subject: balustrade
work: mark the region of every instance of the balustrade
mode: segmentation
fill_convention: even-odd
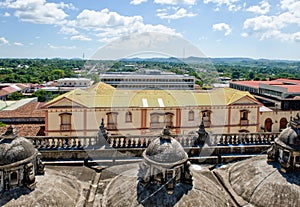
[[[33,142],[34,146],[38,149],[45,150],[66,150],[87,149],[91,149],[99,147],[96,136],[75,136],[57,137],[38,136],[34,137],[26,137]],[[269,145],[280,133],[239,133],[231,134],[212,134],[209,139],[206,143],[211,146],[251,145]],[[106,147],[121,148],[146,148],[150,144],[153,139],[158,138],[154,135],[124,136],[113,135],[108,137]],[[196,135],[174,135],[174,138],[184,147],[195,147],[198,136]]]

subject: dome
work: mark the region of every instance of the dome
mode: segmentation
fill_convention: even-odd
[[[300,201],[299,197],[300,193],[300,175],[297,173],[292,173],[282,174],[279,169],[280,169],[279,163],[268,163],[265,156],[259,156],[253,158],[238,162],[234,164],[220,168],[215,171],[217,175],[222,177],[221,180],[229,187],[229,191],[235,191],[233,195],[241,196],[234,199],[239,202],[239,206],[248,206],[248,204],[259,207],[268,206],[268,207],[285,206],[300,206]]]
[[[168,194],[165,189],[161,189],[159,185],[154,185],[150,188],[140,188],[137,182],[138,177],[137,176],[138,166],[134,164],[130,164],[125,166],[126,165],[115,166],[105,169],[102,173],[115,172],[120,172],[120,174],[110,181],[103,193],[102,206],[112,206],[116,207],[127,206],[145,207],[160,206],[172,206],[176,207],[185,206],[208,206],[219,207],[234,206],[230,198],[226,195],[224,190],[210,173],[210,171],[204,168],[200,170],[195,167],[190,167],[194,177],[192,186],[182,183],[175,185],[173,194]]]
[[[52,169],[48,168],[47,173],[43,176],[37,176],[36,179],[37,180],[35,190],[31,191],[27,188],[20,188],[14,189],[13,193],[10,191],[4,192],[1,197],[0,202],[0,206],[21,206],[25,207],[40,206],[51,206],[55,207],[64,206],[83,206],[82,199],[83,195],[84,188],[82,185],[84,182],[79,181],[79,179],[71,174],[77,174],[76,170],[72,171],[72,173],[65,173],[65,171],[69,169],[64,169],[64,171],[59,171]],[[84,172],[88,174],[85,170]]]
[[[158,137],[152,141],[151,142],[146,150],[144,151],[143,156],[144,157],[146,161],[156,164],[167,165],[176,165],[184,162],[188,159],[188,155],[187,154],[184,150],[182,146],[178,141],[173,138],[166,139],[162,137]]]
[[[6,165],[21,161],[34,155],[37,151],[31,142],[25,138],[21,137],[20,137],[13,140],[9,143],[1,143],[0,146],[0,166],[2,165]]]
[[[294,146],[300,146],[300,138],[299,140],[297,132],[293,129],[289,127],[289,128],[284,129],[280,134],[277,139],[278,140],[275,140],[278,144],[280,141],[287,145]]]

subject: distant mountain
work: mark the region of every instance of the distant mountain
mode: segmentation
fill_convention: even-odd
[[[231,64],[236,65],[234,64],[241,65],[264,65],[272,63],[288,64],[293,63],[300,64],[300,61],[284,60],[261,59],[256,59],[240,57],[224,58],[212,58],[200,57],[196,57],[190,56],[192,57],[184,58],[169,57],[167,58],[125,58],[120,60],[123,62],[155,62],[182,63],[186,64],[195,63],[202,63],[223,64]]]

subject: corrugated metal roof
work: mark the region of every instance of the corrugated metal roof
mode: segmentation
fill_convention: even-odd
[[[49,106],[60,100],[66,98],[84,106],[89,108],[98,107],[152,107],[195,106],[227,105],[239,100],[244,97],[248,97],[250,99],[257,100],[248,92],[240,91],[228,88],[222,88],[205,92],[200,92],[188,90],[118,90],[104,83],[98,83],[86,90],[76,89],[60,96],[47,103],[45,107]]]

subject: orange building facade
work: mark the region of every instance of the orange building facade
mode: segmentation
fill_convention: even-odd
[[[96,134],[103,117],[107,131],[111,134],[127,135],[156,134],[164,127],[169,127],[174,134],[188,134],[195,133],[203,119],[206,130],[212,133],[226,133],[249,132],[255,132],[259,131],[259,109],[261,105],[249,92],[244,92],[229,88],[212,90],[207,92],[176,90],[120,90],[104,83],[100,82],[85,90],[80,89],[76,89],[60,96],[52,100],[43,106],[45,113],[45,136],[92,136]]]

